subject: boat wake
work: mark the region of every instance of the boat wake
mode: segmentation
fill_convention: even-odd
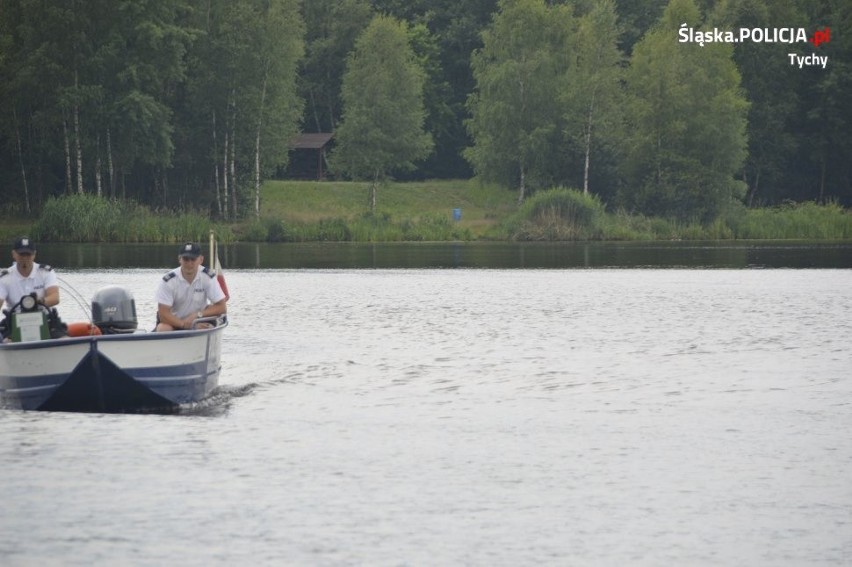
[[[235,399],[249,395],[259,386],[255,383],[236,386],[228,386],[230,385],[219,386],[212,391],[210,395],[199,401],[180,405],[176,413],[180,415],[185,415],[214,417],[226,414],[230,407],[231,402]]]

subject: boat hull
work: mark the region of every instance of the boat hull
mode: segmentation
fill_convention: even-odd
[[[221,365],[221,337],[227,321],[215,328],[164,333],[139,333],[77,337],[0,345],[0,407],[17,409],[60,411],[123,412],[165,411],[203,399],[217,386]]]

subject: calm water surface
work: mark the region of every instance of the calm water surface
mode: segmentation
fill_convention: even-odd
[[[656,270],[470,270],[257,270],[228,269],[231,322],[224,342],[221,387],[212,400],[176,415],[117,416],[0,411],[0,562],[4,565],[627,565],[848,565],[852,552],[852,349],[852,270]],[[154,318],[153,290],[163,269],[63,270],[63,318],[78,321],[83,312],[71,298],[73,288],[89,299],[97,288],[114,282],[132,289],[146,329]]]

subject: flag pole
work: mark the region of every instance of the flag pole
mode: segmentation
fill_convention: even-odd
[[[209,234],[209,249],[210,257],[209,266],[214,269],[215,269],[217,257],[217,252],[214,233],[213,229],[210,229]]]

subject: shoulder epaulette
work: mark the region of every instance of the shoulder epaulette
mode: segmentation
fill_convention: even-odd
[[[44,264],[40,264],[39,267],[39,269],[47,271],[52,271],[53,269],[50,265]]]
[[[216,277],[216,271],[211,269],[208,267],[204,267],[203,269],[203,273],[207,274],[211,279]]]
[[[0,277],[3,277],[9,274],[10,273],[8,269],[4,269],[0,271]]]
[[[164,275],[162,279],[167,282],[177,276],[175,272],[170,272],[165,275]]]

